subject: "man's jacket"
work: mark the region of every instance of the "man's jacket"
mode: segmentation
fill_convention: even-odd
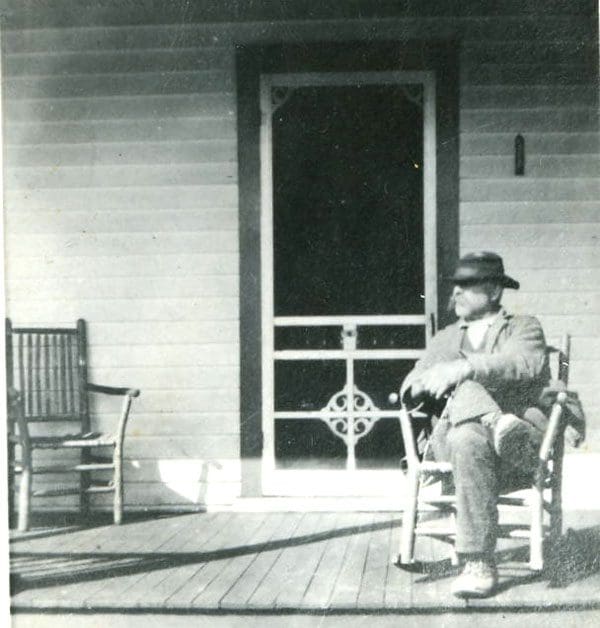
[[[544,388],[548,384],[550,377],[544,334],[539,322],[535,317],[514,315],[502,310],[486,333],[484,350],[474,353],[467,353],[462,349],[466,326],[462,320],[448,326],[435,335],[425,353],[405,380],[403,387],[404,391],[415,376],[427,368],[437,363],[463,358],[467,359],[473,367],[474,377],[459,386],[452,402],[452,423],[458,423],[498,409],[522,417],[528,408],[536,405]]]

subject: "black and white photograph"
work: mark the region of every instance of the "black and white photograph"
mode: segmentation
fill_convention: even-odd
[[[0,0],[0,114],[4,333],[2,451],[0,617],[15,628],[379,628],[544,626],[566,628],[600,626],[600,337],[599,0]]]

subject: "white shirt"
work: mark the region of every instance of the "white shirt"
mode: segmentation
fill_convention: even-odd
[[[480,348],[483,343],[488,330],[496,320],[500,312],[495,312],[495,313],[473,321],[463,321],[463,325],[466,326],[466,332],[471,346],[476,350]]]

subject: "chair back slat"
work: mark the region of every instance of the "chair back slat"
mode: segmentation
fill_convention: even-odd
[[[80,329],[85,329],[84,325],[78,325],[77,329],[46,328],[42,329],[22,328],[12,328],[7,321],[7,366],[10,366],[9,382],[21,393],[25,418],[29,421],[80,421],[85,430],[87,423],[87,404],[85,391],[86,379],[86,360],[80,357],[81,346]]]
[[[51,371],[52,387],[53,393],[52,397],[54,405],[54,412],[60,414],[62,409],[61,406],[61,388],[59,376],[60,376],[59,365],[58,342],[58,336],[52,334],[50,346],[51,360]]]
[[[40,338],[40,342],[43,342],[43,358],[44,362],[43,367],[43,383],[44,389],[42,394],[44,401],[44,411],[46,415],[53,415],[52,390],[52,368],[50,346],[50,336],[46,334]]]
[[[82,419],[82,427],[85,432],[90,431],[90,423],[88,403],[88,396],[85,389],[87,382],[87,333],[85,321],[82,319],[77,320],[77,334],[76,338],[77,344],[77,359],[76,363],[77,367],[77,385],[79,408],[79,413]]]
[[[27,397],[28,403],[26,415],[27,416],[35,413],[34,408],[34,386],[33,341],[32,336],[25,336],[26,343],[25,370],[27,379],[25,388],[25,379],[21,384],[25,389]]]
[[[67,412],[67,376],[66,353],[66,348],[65,337],[61,335],[57,340],[58,363],[57,376],[58,382],[65,382],[64,386],[60,387],[60,408],[63,413]]]

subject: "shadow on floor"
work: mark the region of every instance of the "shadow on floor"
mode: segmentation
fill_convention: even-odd
[[[397,527],[401,524],[400,518],[391,521],[365,525],[342,527],[313,534],[248,545],[237,546],[208,551],[192,552],[119,552],[67,551],[11,551],[12,572],[11,577],[11,596],[27,589],[66,585],[77,582],[82,582],[135,574],[238,557],[324,541],[335,538]]]
[[[53,512],[51,513],[40,513],[32,515],[32,522],[29,530],[25,532],[20,532],[11,529],[9,541],[11,546],[23,542],[62,535],[83,530],[113,525],[113,518],[112,513],[92,513],[86,517],[73,513]],[[125,520],[121,526],[164,518],[181,517],[181,513],[146,511],[145,512],[127,513]]]
[[[553,548],[548,547],[545,551],[547,556],[543,572],[532,572],[526,567],[529,556],[529,545],[524,545],[496,552],[496,560],[502,573],[502,563],[516,563],[523,567],[518,569],[516,574],[512,573],[506,578],[502,578],[495,592],[500,593],[521,585],[537,581],[548,581],[548,588],[563,588],[600,572],[600,525],[578,530],[568,529]],[[452,565],[449,559],[428,562],[416,562],[412,565],[398,566],[399,568],[422,575],[414,583],[426,583],[453,577],[459,572],[458,568]]]

